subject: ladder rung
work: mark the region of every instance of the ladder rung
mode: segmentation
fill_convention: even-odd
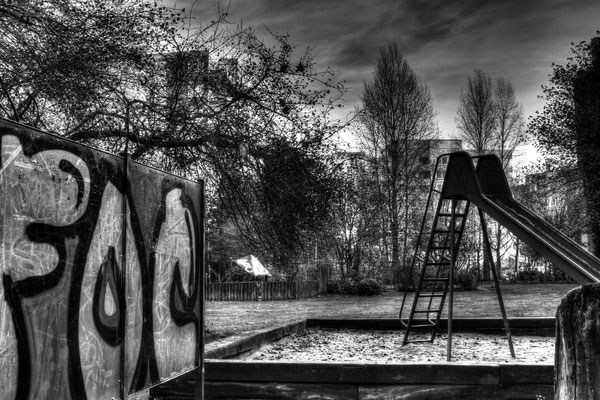
[[[432,319],[427,319],[428,322],[422,322],[415,324],[411,324],[411,328],[416,328],[433,327],[437,326],[437,323],[436,323],[430,320]],[[405,321],[401,319],[400,321],[402,325],[406,328],[408,325],[408,319],[405,323]],[[422,320],[417,320],[420,321],[424,321]]]
[[[434,298],[438,297],[442,297],[445,295],[441,294],[433,293],[428,293],[426,294],[419,294],[418,297]]]
[[[434,323],[432,324],[423,324],[411,325],[411,328],[428,328],[437,326],[438,325]]]
[[[406,344],[411,343],[420,343],[433,342],[433,340],[431,339],[422,339],[420,340],[408,340],[407,339]]]
[[[440,278],[423,278],[423,281],[433,281],[444,282],[448,280],[448,277],[442,277]]]
[[[416,324],[412,324],[415,320],[413,320],[407,319],[406,321],[401,319],[400,321],[404,328],[408,326],[408,322],[411,321],[411,328],[414,327],[419,327],[417,328],[426,327],[430,327],[437,326],[437,323],[433,321],[429,318],[425,319],[417,319],[416,321],[417,321],[420,322]]]
[[[440,312],[440,310],[435,309],[433,310],[414,310],[413,313],[417,313],[422,314],[424,313],[431,314]]]

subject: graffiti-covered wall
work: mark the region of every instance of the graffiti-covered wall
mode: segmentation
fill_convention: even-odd
[[[1,153],[0,182],[0,399],[118,399],[178,373],[200,365],[202,360],[203,185],[192,182],[4,120],[0,120]]]

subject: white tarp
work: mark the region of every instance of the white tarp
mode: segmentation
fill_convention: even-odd
[[[270,272],[264,267],[256,257],[252,255],[248,255],[235,260],[235,263],[244,269],[245,271],[254,276],[271,276]]]

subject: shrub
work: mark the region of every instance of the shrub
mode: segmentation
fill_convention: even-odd
[[[350,279],[343,279],[345,280],[331,281],[328,284],[328,293],[333,294],[356,295],[356,284],[354,280]]]
[[[522,270],[524,271],[519,271],[517,275],[517,282],[530,283],[540,282],[543,278],[543,274],[536,270]]]
[[[347,278],[341,282],[341,294],[348,295],[356,295],[357,293],[356,281],[352,279]]]
[[[456,276],[456,284],[459,288],[463,290],[468,291],[476,290],[478,286],[478,282],[477,277],[474,271],[468,270],[459,270]]]
[[[382,290],[382,285],[376,280],[371,278],[367,278],[359,281],[356,285],[356,293],[360,296],[372,296],[381,294]]]
[[[329,294],[341,294],[341,285],[339,281],[330,281],[329,283],[328,281],[327,292]]]
[[[328,284],[328,293],[333,294],[368,296],[379,295],[382,291],[382,285],[377,280],[370,278],[359,278],[358,280],[351,278],[337,281],[330,281]]]
[[[404,279],[401,276],[398,280],[397,290],[401,292],[407,291],[415,291],[420,277],[420,271],[414,270],[411,276],[410,282],[407,283],[408,278]],[[408,283],[408,287],[407,289],[407,284]]]
[[[476,290],[478,286],[478,281],[476,271],[472,269],[468,270],[459,270],[456,274],[454,279],[455,287],[462,290],[469,291]],[[445,287],[445,282],[429,282],[423,281],[421,285],[421,291],[443,291]],[[408,291],[415,291],[420,277],[419,271],[416,271],[413,275],[409,286]],[[398,286],[398,291],[406,291],[406,284],[402,281]],[[435,277],[435,275],[429,275],[428,273],[427,277]]]

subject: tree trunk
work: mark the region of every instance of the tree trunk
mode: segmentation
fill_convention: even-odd
[[[482,280],[486,281],[490,281],[491,279],[491,271],[489,255],[484,250],[483,255],[483,276]]]
[[[516,246],[515,263],[515,267],[514,269],[515,277],[514,277],[516,281],[516,279],[518,275],[519,265],[519,253],[520,241],[517,237],[516,242]]]
[[[579,288],[573,289],[563,298],[556,314],[557,328],[555,355],[555,400],[592,400],[600,398],[600,284],[585,284]]]
[[[398,203],[396,196],[392,197],[390,229],[392,253],[392,267],[395,272],[398,269],[400,260],[399,237],[400,232],[399,231]]]
[[[481,258],[480,254],[481,246],[481,232],[479,231],[477,235],[476,257],[476,263],[479,273],[478,279],[481,281],[485,280],[484,269],[481,263]]]

